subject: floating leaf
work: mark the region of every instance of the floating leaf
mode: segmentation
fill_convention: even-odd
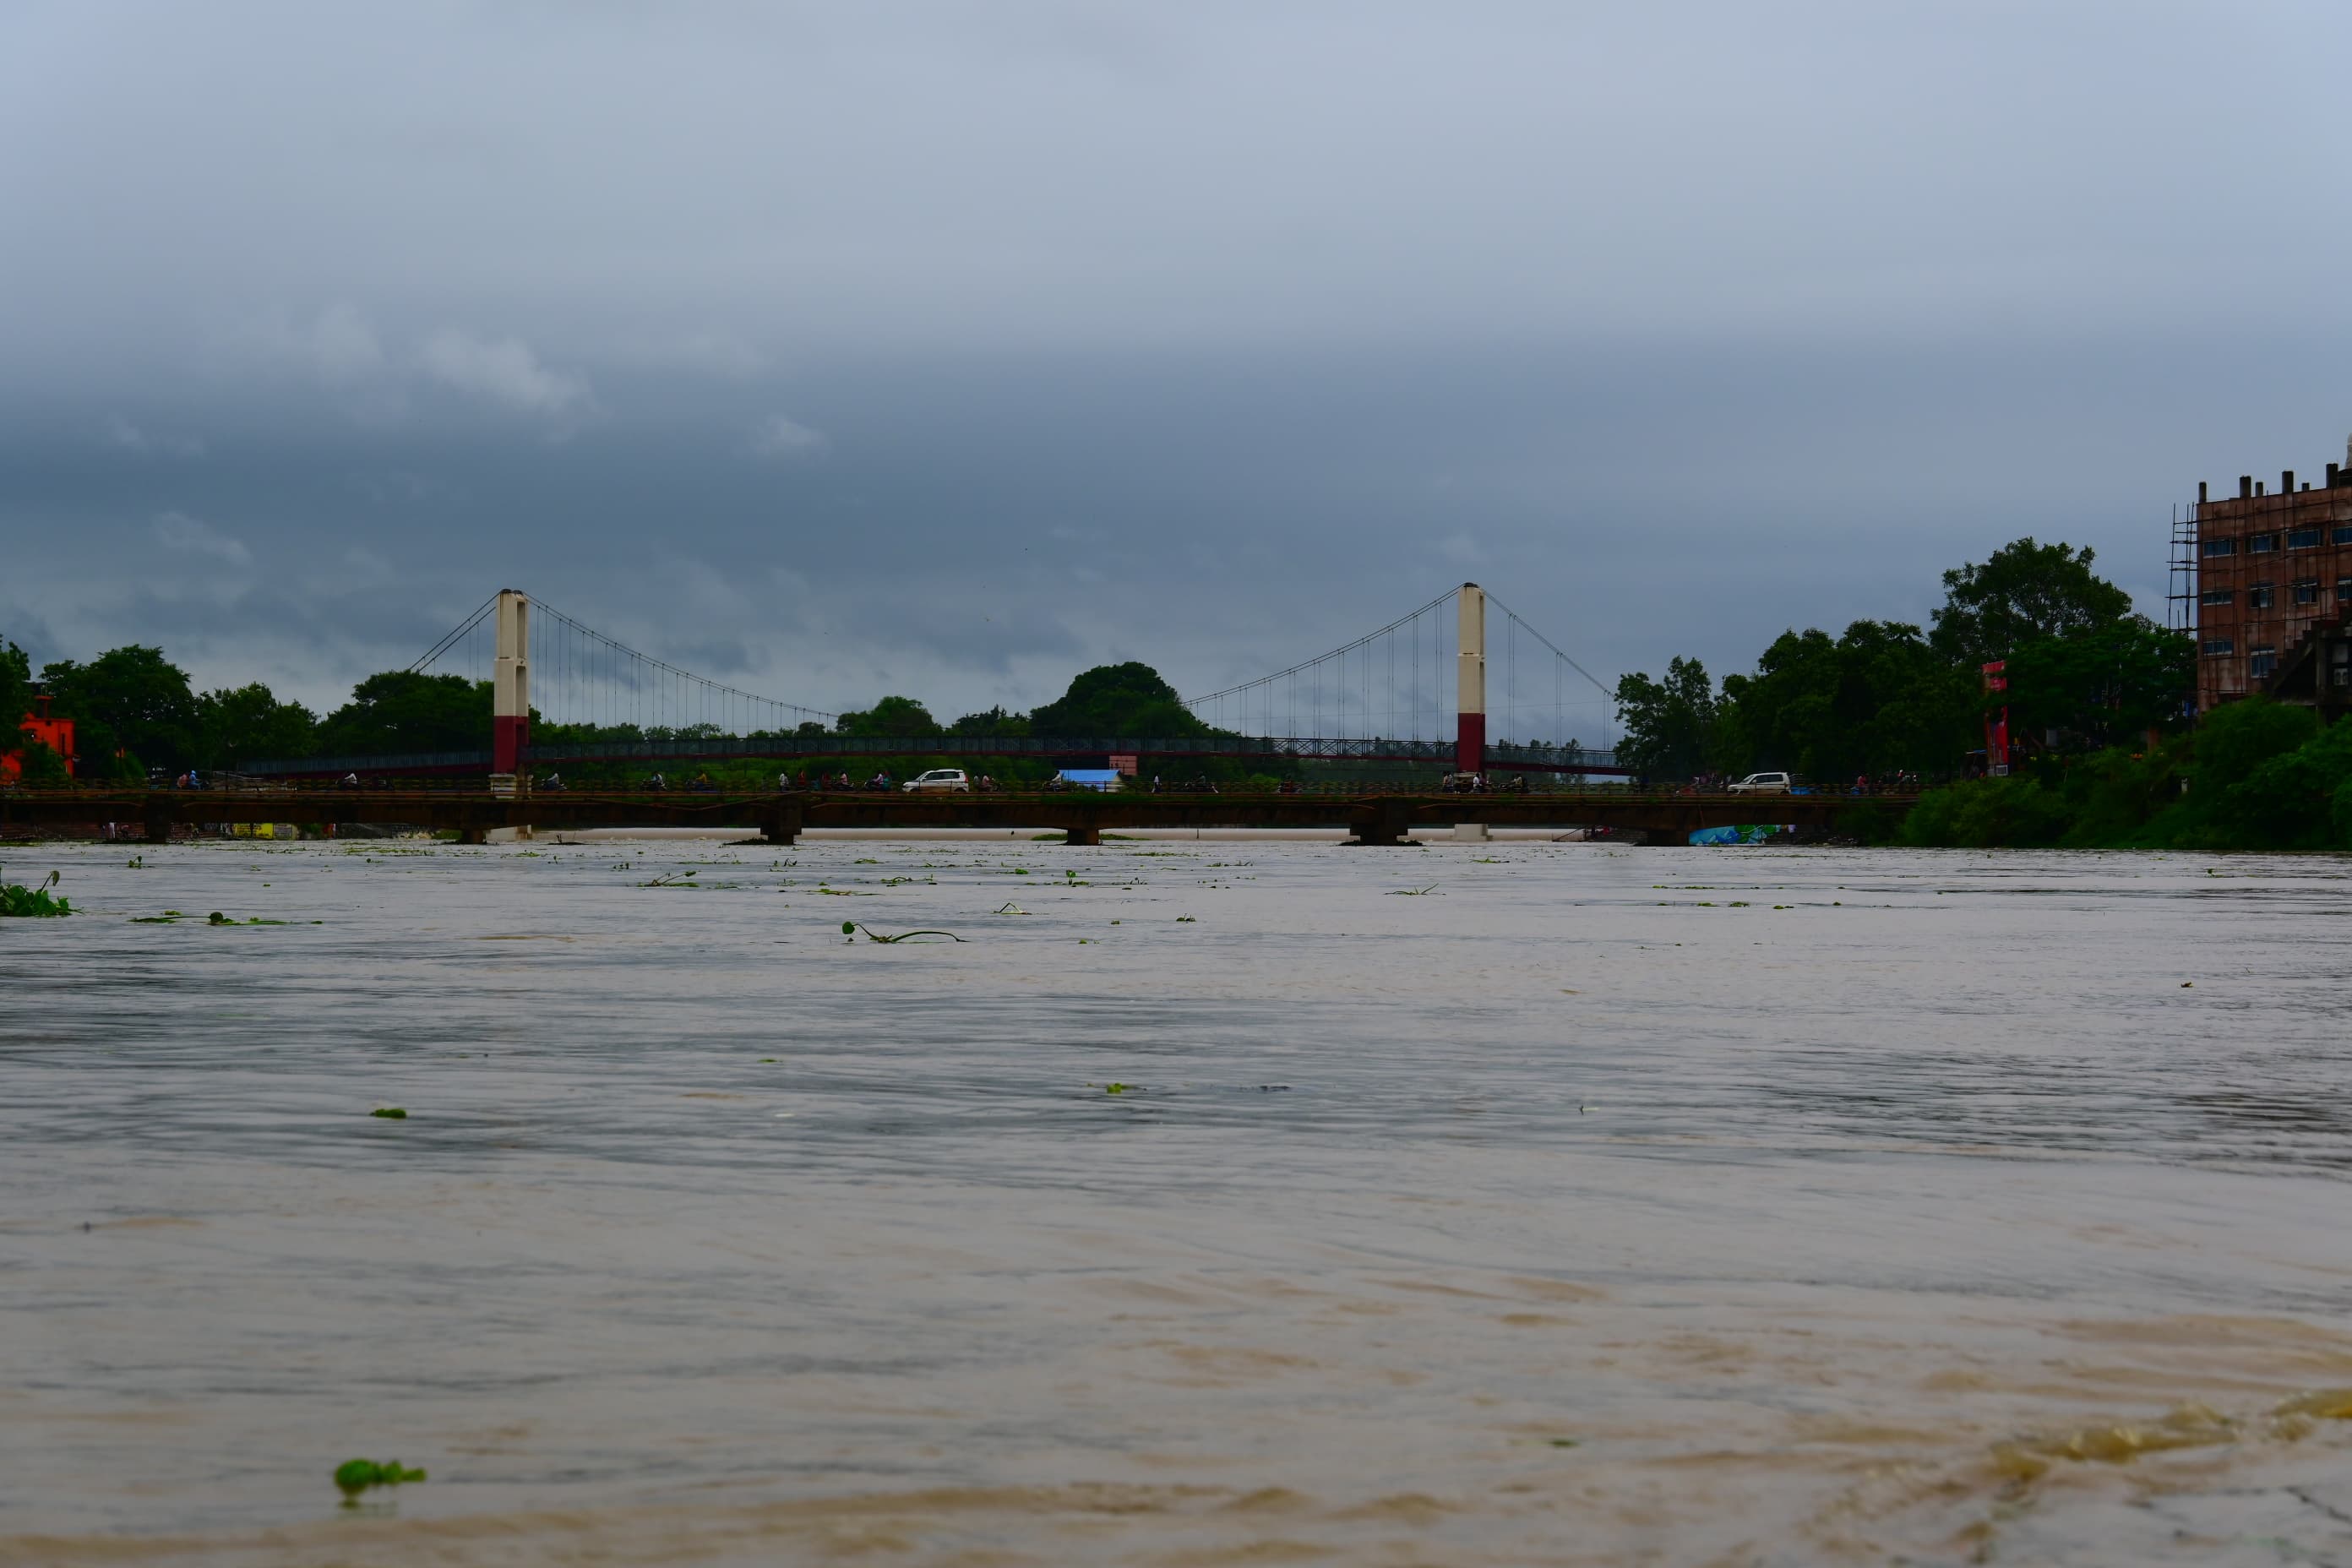
[[[380,1462],[364,1459],[351,1459],[338,1467],[333,1475],[334,1484],[344,1492],[347,1501],[355,1500],[361,1491],[378,1486],[393,1486],[424,1481],[427,1479],[425,1470],[403,1467],[397,1459]]]
[[[370,1114],[373,1117],[387,1119],[407,1119],[408,1113],[404,1108],[395,1107],[386,1107],[373,1110]]]

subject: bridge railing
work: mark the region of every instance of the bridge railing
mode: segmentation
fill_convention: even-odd
[[[1775,803],[1792,797],[1683,786],[1556,783],[1531,776],[1525,789],[1512,784],[1475,792],[1442,791],[1429,781],[1304,782],[1278,790],[1244,789],[1166,780],[1156,789],[1146,784],[1107,793],[1109,799],[1206,799],[1213,797],[1273,801],[1303,797],[1344,800],[1404,796],[1425,799],[1457,794],[1465,798],[1572,797],[1615,801],[1738,800],[1752,804],[1759,818],[1769,816]],[[327,782],[211,784],[191,791],[106,781],[0,784],[0,799],[55,801],[82,798],[112,804],[153,794],[175,798],[278,797],[311,802],[347,795],[371,808],[404,797],[432,800],[494,798],[480,776],[370,777],[355,789]],[[808,802],[890,799],[929,803],[1005,799],[1067,802],[1097,794],[1086,788],[1003,787],[967,794],[909,794],[896,782],[885,788],[859,784],[788,789],[674,785],[653,791],[637,784],[582,784],[549,790],[543,784],[525,793],[527,798],[577,801],[612,800],[634,803],[764,800],[782,797]],[[1805,791],[1795,799],[1914,799],[1916,789],[1847,787]]]
[[[1457,752],[1453,741],[1388,738],[1255,737],[1223,734],[1186,737],[827,736],[722,736],[664,740],[543,743],[527,749],[530,767],[603,762],[661,762],[815,757],[1066,758],[1123,755],[1161,758],[1223,758],[1238,761],[1353,761],[1420,763],[1451,769]],[[247,773],[267,777],[361,773],[405,775],[488,771],[492,753],[485,750],[257,761],[246,764]],[[1618,764],[1610,750],[1496,741],[1486,747],[1488,767],[1509,770],[1614,773]]]

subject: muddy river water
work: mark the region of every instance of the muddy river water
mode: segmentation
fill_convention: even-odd
[[[1077,849],[1026,840],[887,843],[79,847],[12,851],[8,876],[61,868],[76,919],[0,921],[0,1562],[72,1563],[2352,1563],[2352,866],[2338,859],[1633,848],[1525,842],[1371,851],[1304,843],[1129,842]],[[396,1458],[430,1479],[341,1507],[329,1473],[350,1457]],[[841,922],[964,940],[845,941]]]

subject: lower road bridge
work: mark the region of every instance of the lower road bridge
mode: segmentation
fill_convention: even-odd
[[[1105,831],[1157,828],[1345,828],[1360,845],[1396,845],[1418,832],[1465,824],[1560,829],[1599,827],[1642,832],[1648,842],[1683,844],[1695,829],[1759,823],[1828,828],[1858,807],[1906,808],[1913,797],[1652,793],[1623,789],[1517,794],[1395,793],[1357,790],[1263,794],[1106,794],[1090,791],[967,794],[614,792],[498,793],[488,789],[330,789],[160,790],[78,788],[0,790],[0,826],[132,826],[151,841],[166,842],[178,826],[268,822],[311,826],[348,823],[399,824],[457,832],[467,842],[480,842],[496,828],[740,827],[782,845],[810,828],[1051,829],[1066,832],[1073,844],[1098,844]]]

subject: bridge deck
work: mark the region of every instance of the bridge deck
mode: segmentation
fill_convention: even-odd
[[[1093,792],[951,794],[626,792],[578,791],[502,796],[477,789],[327,790],[265,787],[233,791],[63,789],[0,791],[0,826],[131,824],[160,841],[177,825],[250,823],[393,823],[457,831],[472,838],[497,827],[741,826],[784,843],[807,827],[1061,829],[1087,843],[1105,831],[1160,827],[1344,827],[1367,842],[1395,842],[1412,832],[1459,824],[1547,827],[1607,826],[1678,837],[1698,828],[1759,823],[1829,827],[1858,806],[1908,807],[1911,796],[1691,795],[1622,790],[1473,795],[1337,790],[1291,794],[1100,794]]]

